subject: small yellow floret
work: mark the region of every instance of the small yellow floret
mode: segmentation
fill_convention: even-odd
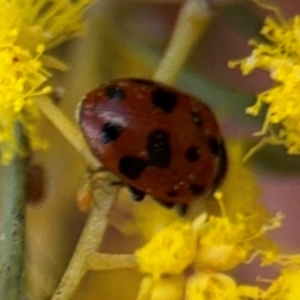
[[[182,300],[183,298],[185,283],[185,278],[182,276],[169,276],[165,278],[154,279],[151,277],[145,277],[142,282],[140,288],[137,299],[138,300]]]
[[[158,232],[149,243],[142,248],[136,251],[137,258],[141,272],[150,273],[156,278],[157,278],[164,274],[180,274],[194,259],[196,248],[196,235],[192,228],[191,224],[182,222],[175,222]]]
[[[234,280],[230,277],[224,274],[219,273],[207,274],[203,273],[199,273],[189,278],[187,283],[186,290],[186,300],[238,300],[238,289],[236,284]]]
[[[211,269],[221,271],[231,269],[244,262],[245,262],[248,256],[249,252],[252,248],[250,243],[242,240],[246,238],[245,223],[243,222],[232,223],[227,217],[217,217],[211,216],[206,224],[203,225],[199,230],[198,248],[196,253],[195,262],[196,267],[200,269]]]

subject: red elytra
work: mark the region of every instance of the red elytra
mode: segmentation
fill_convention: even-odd
[[[82,101],[79,110],[79,123],[86,140],[93,154],[102,162],[104,166],[118,177],[125,184],[133,188],[138,198],[142,198],[144,193],[152,195],[159,201],[167,205],[178,204],[186,204],[200,196],[209,194],[216,188],[225,175],[227,167],[227,159],[226,152],[218,124],[211,110],[207,105],[195,98],[174,88],[151,80],[128,78],[110,81],[88,93]]]

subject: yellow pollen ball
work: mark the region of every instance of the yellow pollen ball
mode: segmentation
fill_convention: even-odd
[[[190,265],[194,258],[196,247],[196,236],[190,223],[176,222],[163,229],[157,234],[152,239],[150,242],[140,249],[136,251],[137,260],[141,271],[146,273],[150,273],[157,278],[164,274],[180,274]]]

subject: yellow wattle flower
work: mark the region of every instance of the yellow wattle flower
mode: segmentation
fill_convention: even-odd
[[[157,282],[163,291],[164,281],[158,281],[166,277],[171,281],[181,275],[185,278],[185,294],[188,299],[241,299],[245,298],[256,299],[256,295],[261,295],[262,291],[256,286],[239,286],[231,276],[224,273],[250,261],[253,256],[261,256],[264,260],[264,264],[278,262],[278,251],[274,244],[266,237],[265,232],[279,227],[283,218],[279,213],[271,219],[259,204],[258,187],[252,173],[241,162],[243,153],[241,145],[236,141],[228,144],[228,155],[231,163],[227,177],[220,191],[215,194],[221,209],[213,210],[216,215],[204,213],[198,216],[192,221],[178,221],[179,217],[175,218],[169,218],[167,223],[163,224],[151,216],[156,213],[161,217],[160,211],[156,212],[157,208],[152,207],[149,223],[152,227],[157,228],[156,223],[162,226],[160,231],[152,230],[152,239],[143,247],[136,252],[139,268],[142,272],[150,275],[152,279],[147,289],[142,290],[142,294],[151,295]],[[146,206],[145,213],[149,212],[149,207]],[[149,227],[142,225],[141,230]]]
[[[215,273],[209,274],[201,273],[195,275],[188,279],[186,290],[186,300],[239,300],[238,295],[238,288],[236,283],[231,277],[221,273]]]
[[[0,83],[1,98],[0,103],[0,161],[6,165],[15,155],[24,154],[24,149],[18,144],[15,132],[15,126],[19,123],[28,139],[30,147],[34,149],[44,148],[46,144],[38,134],[35,123],[39,115],[35,102],[36,97],[50,92],[51,88],[47,82],[51,75],[48,68],[64,68],[64,65],[53,58],[45,55],[46,51],[82,32],[83,26],[81,19],[84,9],[92,0],[81,0],[74,2],[63,0],[38,2],[33,0],[24,1],[16,0],[12,1],[0,0]]]
[[[174,276],[163,277],[156,279],[150,276],[143,279],[141,284],[140,289],[139,295],[136,300],[162,300],[160,299],[169,300],[182,300],[184,294],[185,280],[183,276],[179,275],[180,276],[172,275]]]
[[[262,142],[254,150],[265,143],[284,145],[287,149],[288,154],[300,154],[300,127],[299,125],[300,111],[299,99],[300,95],[300,37],[299,33],[300,27],[300,16],[296,15],[292,20],[284,20],[279,14],[277,18],[267,17],[261,32],[261,33],[267,41],[264,43],[252,41],[249,43],[253,46],[253,50],[250,56],[239,60],[229,62],[230,67],[240,67],[244,76],[256,69],[261,69],[267,71],[270,77],[274,82],[274,86],[258,95],[256,103],[252,106],[246,109],[246,113],[257,116],[265,106],[267,108],[264,122],[262,126],[261,131],[255,134],[263,136]]]
[[[194,259],[196,248],[196,235],[190,223],[177,221],[173,223],[156,234],[150,242],[143,247],[136,251],[137,260],[138,260],[141,272],[150,273],[156,278],[158,278],[162,275],[167,274],[181,274]]]
[[[195,265],[198,270],[205,269],[223,271],[229,270],[241,264],[246,261],[250,251],[253,247],[249,241],[243,241],[246,237],[246,222],[232,222],[226,217],[221,218],[219,217],[210,216],[209,221],[199,228],[198,233],[199,238],[198,241],[198,249],[195,258]]]

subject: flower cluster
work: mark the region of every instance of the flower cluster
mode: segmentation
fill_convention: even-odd
[[[262,111],[265,106],[267,107],[265,118],[261,131],[256,134],[265,136],[260,144],[267,143],[284,145],[287,149],[288,154],[300,154],[300,127],[299,125],[300,111],[299,99],[300,95],[300,52],[299,54],[300,38],[299,32],[300,28],[300,16],[296,16],[290,20],[285,20],[277,12],[277,18],[267,17],[261,32],[266,41],[263,44],[255,41],[250,42],[254,49],[249,57],[239,60],[230,62],[228,66],[233,67],[239,65],[244,75],[247,75],[257,68],[267,71],[274,82],[274,86],[258,95],[256,103],[252,106],[247,108],[246,112],[251,115],[256,116]]]
[[[54,47],[80,33],[83,28],[81,19],[84,9],[91,0],[82,0],[71,2],[66,0],[37,2],[33,0],[23,1],[18,0],[12,1],[0,0],[1,9],[0,14],[0,56],[1,60],[0,69],[0,89],[1,93],[0,108],[0,150],[2,163],[8,163],[17,154],[24,154],[24,150],[18,142],[15,132],[17,124],[20,123],[32,149],[45,148],[45,142],[39,137],[35,122],[38,116],[38,110],[35,103],[36,97],[42,94],[48,94],[52,88],[46,83],[51,75],[47,68],[54,68],[65,69],[64,65],[52,57],[45,55],[45,51]]]
[[[167,299],[180,299],[184,293],[186,299],[245,299],[256,299],[257,294],[264,299],[277,299],[268,296],[274,289],[274,285],[281,286],[283,281],[288,284],[284,277],[290,273],[288,269],[272,284],[268,290],[264,291],[254,286],[240,285],[229,275],[224,272],[234,269],[241,264],[247,263],[256,252],[262,257],[277,257],[276,250],[259,250],[259,243],[256,243],[258,238],[262,236],[266,230],[277,228],[281,221],[280,215],[270,219],[269,224],[263,227],[257,232],[255,237],[248,236],[247,219],[239,215],[234,223],[226,216],[219,217],[202,214],[192,222],[175,222],[162,230],[147,244],[136,252],[137,259],[142,272],[152,275],[145,280],[149,283],[143,287],[142,294],[146,295],[161,292],[161,296],[165,294],[164,285],[168,289],[174,279],[174,285],[179,279],[181,283],[180,289],[177,285],[177,297]],[[188,271],[189,275],[184,283],[183,277]],[[300,269],[296,273],[300,276]],[[289,294],[283,292],[280,288],[280,293]]]
[[[136,251],[136,256],[140,271],[147,275],[144,279],[140,288],[138,300],[150,299],[191,300],[197,299],[210,300],[232,299],[241,300],[247,299],[276,300],[281,299],[286,300],[295,299],[299,292],[297,281],[300,275],[300,255],[282,255],[277,246],[271,239],[267,237],[266,233],[280,227],[283,218],[280,212],[272,219],[261,206],[259,200],[256,183],[250,170],[241,164],[243,151],[241,145],[237,142],[231,142],[228,148],[228,154],[231,162],[228,175],[222,189],[215,194],[221,209],[219,210],[214,209],[209,213],[202,213],[192,221],[176,218],[171,218],[159,228],[152,232],[152,237],[146,245]],[[277,278],[269,281],[269,287],[263,288],[257,285],[240,284],[229,272],[244,264],[250,264],[254,258],[259,258],[262,266],[278,265],[282,270]],[[151,215],[155,212],[159,210],[152,206]]]

